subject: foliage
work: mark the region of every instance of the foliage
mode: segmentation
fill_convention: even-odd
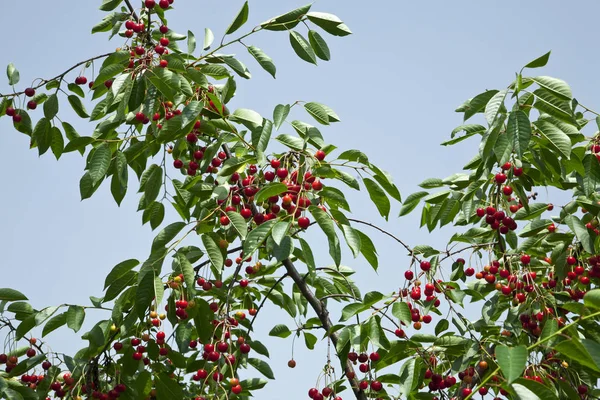
[[[414,211],[421,204],[421,226],[431,231],[450,224],[457,229],[446,249],[409,245],[374,224],[352,218],[344,192],[363,189],[383,218],[389,219],[392,202],[403,201],[391,178],[359,150],[339,150],[327,142],[316,125],[288,118],[291,108],[302,107],[312,123],[325,126],[341,121],[332,108],[314,101],[276,105],[271,120],[250,109],[229,110],[228,104],[238,89],[238,78],[251,79],[249,68],[236,56],[219,52],[235,44],[246,48],[251,58],[273,78],[278,71],[272,59],[262,50],[244,41],[261,30],[287,36],[298,58],[312,64],[330,59],[330,50],[321,33],[344,37],[352,32],[336,15],[313,11],[310,4],[271,19],[230,41],[224,40],[245,26],[251,8],[246,1],[217,46],[208,27],[199,52],[194,33],[179,34],[166,27],[172,0],[146,0],[138,14],[128,0],[103,0],[100,9],[109,13],[91,31],[125,39],[122,49],[86,60],[29,89],[0,96],[0,115],[12,118],[16,130],[28,136],[41,156],[50,150],[57,160],[67,152],[80,152],[87,162],[79,185],[82,200],[90,197],[104,184],[119,205],[128,192],[131,171],[139,181],[139,208],[143,223],[158,231],[146,260],[129,259],[116,265],[106,277],[103,296],[84,306],[66,304],[34,309],[25,295],[11,288],[0,289],[0,328],[8,331],[9,347],[0,357],[0,396],[7,399],[70,398],[175,399],[248,398],[274,378],[267,347],[253,333],[253,325],[267,301],[285,310],[300,326],[294,330],[281,322],[269,332],[274,338],[303,337],[308,350],[319,340],[311,331],[322,328],[331,346],[323,372],[326,387],[309,389],[309,397],[402,399],[471,398],[475,393],[512,399],[563,399],[598,398],[600,370],[600,289],[599,221],[600,141],[597,131],[589,137],[581,133],[597,114],[575,100],[567,83],[554,77],[524,75],[547,64],[550,52],[526,65],[504,90],[486,90],[458,107],[465,123],[452,131],[447,147],[473,137],[480,139],[479,151],[460,172],[444,179],[429,178],[402,202],[400,217]],[[376,247],[365,229],[393,237],[412,257],[401,288],[396,293],[362,292],[352,280],[353,270],[341,264],[344,245],[354,258],[363,256],[375,270],[379,265]],[[106,317],[81,336],[89,344],[74,355],[53,353],[43,337],[64,326],[78,333],[89,309],[104,309]],[[80,136],[71,124],[59,118],[61,109],[70,106],[78,116],[96,124],[91,136]],[[551,217],[554,205],[536,202],[539,187],[564,192],[573,198]],[[323,231],[334,266],[324,267],[315,260],[309,244]],[[460,310],[470,303],[479,303],[483,314],[478,321],[466,320]],[[81,74],[71,82],[72,71],[81,66],[86,70],[103,59],[93,82]],[[332,302],[344,304],[338,323],[333,323],[327,306]],[[17,86],[21,77],[15,65],[7,65],[8,84]],[[165,222],[166,206],[172,206],[181,220]],[[434,334],[417,332],[436,318]],[[296,134],[275,133],[287,122]],[[31,330],[41,326],[42,338],[32,338]],[[193,246],[181,245],[189,237],[198,237]]]

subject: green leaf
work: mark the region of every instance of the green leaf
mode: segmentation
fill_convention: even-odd
[[[86,110],[80,98],[75,95],[68,95],[68,100],[71,105],[73,109],[79,117],[84,118],[89,118],[89,115]]]
[[[47,151],[50,146],[51,140],[51,125],[49,121],[45,118],[41,118],[36,125],[33,131],[32,137],[35,141],[38,147],[39,153],[41,155]]]
[[[158,67],[148,71],[148,78],[157,89],[169,100],[174,101],[174,98],[179,88],[179,80],[178,75],[166,68],[162,68]]]
[[[525,65],[524,68],[537,68],[542,67],[546,65],[549,59],[551,52],[550,50],[549,52],[539,57]]]
[[[138,278],[138,284],[136,289],[135,306],[137,312],[138,318],[143,319],[149,306],[150,306],[152,302],[155,297],[155,271],[150,267],[144,274],[140,274]]]
[[[322,106],[321,104],[314,102],[307,102],[304,106],[307,112],[318,122],[324,125],[329,125],[329,117],[326,110]]]
[[[423,191],[410,194],[405,200],[402,206],[400,211],[399,216],[403,216],[408,214],[417,207],[421,199],[429,194],[429,192]]]
[[[286,134],[281,134],[283,135],[278,135],[275,139],[290,148],[294,150],[302,151],[304,149],[305,143],[303,139]]]
[[[188,54],[193,54],[196,48],[196,40],[194,34],[189,30],[188,29],[187,36],[187,40]]]
[[[435,335],[438,336],[443,332],[449,328],[449,323],[447,319],[442,319],[436,324],[435,329]]]
[[[187,225],[183,222],[176,222],[167,226],[162,230],[159,233],[154,239],[152,245],[152,251],[159,249],[165,246],[179,234],[179,232]]]
[[[502,90],[495,94],[488,102],[485,107],[485,117],[488,123],[488,124],[492,125],[501,109],[503,108],[504,104],[504,100],[509,90]]]
[[[203,50],[208,50],[213,42],[214,40],[214,35],[210,28],[205,28],[205,35],[203,45]]]
[[[248,232],[248,226],[246,220],[237,212],[233,211],[229,211],[227,214],[230,221],[233,226],[243,240],[247,236]]]
[[[280,104],[275,107],[273,114],[273,124],[277,130],[278,129],[279,129],[289,114],[291,108],[289,104],[283,105],[284,104]]]
[[[99,9],[103,11],[111,11],[118,7],[118,5],[123,1],[121,0],[103,0],[102,4],[100,5]]]
[[[291,223],[290,221],[280,221],[282,222],[277,222],[274,226],[272,230],[271,236],[272,236],[274,242],[278,245],[280,245],[282,240],[286,235],[290,227]]]
[[[67,326],[75,332],[79,331],[84,321],[85,317],[85,310],[82,306],[70,305],[66,314],[66,320]]]
[[[600,289],[592,289],[587,292],[584,296],[584,304],[589,308],[593,309],[600,310]]]
[[[372,201],[376,206],[381,216],[387,220],[388,219],[391,206],[389,199],[381,187],[371,179],[364,177],[363,182],[366,188]]]
[[[287,191],[288,189],[287,185],[283,183],[276,182],[272,182],[264,186],[259,190],[255,196],[255,203],[261,203],[265,201],[270,197],[279,195]]]
[[[570,102],[557,97],[551,92],[542,87],[533,92],[535,99],[533,106],[542,112],[554,117],[562,121],[564,121],[570,124],[575,124]]]
[[[64,141],[62,133],[58,127],[55,126],[51,128],[51,138],[50,147],[57,160],[61,157],[64,147]]]
[[[394,303],[392,307],[392,315],[397,318],[406,325],[408,326],[412,323],[411,316],[411,312],[409,308],[407,303],[399,300]]]
[[[129,259],[122,262],[116,265],[106,277],[103,290],[109,286],[115,281],[119,279],[140,263],[138,260],[133,259]]]
[[[181,272],[183,273],[184,279],[188,294],[192,298],[195,294],[195,273],[194,269],[192,265],[186,256],[183,252],[178,252],[176,255],[178,261],[181,268]],[[159,280],[158,285],[155,285],[155,290],[157,286],[161,288],[160,290],[163,291],[163,286],[162,281]],[[158,299],[156,303],[161,303]]]
[[[517,395],[520,400],[558,400],[558,398],[553,391],[549,390],[546,386],[538,382],[533,380],[529,380],[520,378],[512,386],[513,390]]]
[[[330,51],[328,46],[325,40],[321,36],[317,31],[309,30],[308,34],[309,42],[317,57],[328,62],[331,58]]]
[[[277,324],[279,325],[274,326],[269,333],[269,336],[279,337],[281,338],[285,338],[291,335],[292,332],[290,330],[287,326],[282,324]]]
[[[528,148],[531,137],[531,124],[526,113],[520,110],[509,113],[507,124],[507,134],[513,138],[514,149],[518,157],[522,158],[523,154]]]
[[[255,111],[248,109],[236,109],[232,115],[238,120],[245,122],[251,126],[251,127],[255,128],[262,125],[263,119],[261,115]]]
[[[72,92],[76,94],[80,97],[84,98],[85,96],[85,94],[82,88],[78,85],[74,83],[69,83],[68,85],[68,89]]]
[[[498,345],[495,350],[497,362],[509,384],[513,382],[518,378],[521,377],[526,366],[528,355],[528,350],[523,344],[516,347],[508,347],[504,345]]]
[[[44,337],[53,331],[57,329],[66,324],[67,320],[67,316],[66,313],[62,313],[55,316],[48,320],[48,321],[45,325],[42,331],[42,337]]]
[[[112,153],[108,143],[104,143],[95,149],[95,150],[90,161],[89,173],[92,180],[92,185],[94,185],[104,178],[109,168],[112,156]]]
[[[325,31],[335,36],[346,36],[352,34],[351,30],[336,16],[332,14],[320,12],[307,12],[307,18],[316,25],[320,27]]]
[[[273,372],[268,363],[262,360],[255,358],[248,358],[247,360],[249,364],[255,368],[268,379],[275,379]]]
[[[55,93],[50,95],[46,101],[43,106],[44,116],[49,120],[53,119],[57,114],[59,109],[58,97]]]
[[[275,220],[270,220],[265,222],[252,230],[247,236],[243,243],[243,251],[245,256],[251,256],[263,243],[269,235],[274,225],[277,221]]]
[[[355,259],[360,254],[361,248],[361,238],[355,229],[348,225],[342,224],[341,223],[340,227],[344,235],[344,237],[348,246],[351,250]]]
[[[6,74],[7,72],[8,82],[10,86],[18,84],[20,77],[19,71],[16,68],[13,63],[9,63],[7,67]]]
[[[324,211],[319,208],[315,206],[310,206],[309,210],[315,219],[319,226],[323,231],[328,238],[329,246],[329,253],[332,257],[336,265],[339,266],[341,262],[341,252],[339,240],[335,231],[334,224],[331,217]]]
[[[592,154],[586,154],[583,160],[583,164],[585,169],[585,175],[583,175],[583,187],[585,195],[588,196],[596,192],[597,187],[600,185],[600,163],[598,159]]]
[[[373,268],[376,271],[378,267],[378,258],[376,249],[371,239],[366,235],[360,231],[355,229],[356,233],[360,236],[361,249],[360,250],[365,258]]]
[[[261,67],[275,78],[276,72],[276,67],[274,64],[272,59],[268,56],[259,48],[255,46],[249,46],[248,49],[249,53],[254,57]]]
[[[580,219],[573,215],[568,215],[565,219],[566,224],[568,225],[572,232],[574,232],[576,236],[581,243],[583,247],[588,253],[593,254],[595,253],[594,248],[594,238],[590,234],[588,230]]]
[[[290,31],[290,42],[292,47],[295,52],[301,59],[305,61],[317,65],[316,56],[312,48],[307,40],[299,33],[295,31]]]
[[[163,171],[162,167],[153,168],[144,186],[144,197],[147,204],[155,200],[160,192],[161,187],[163,183]]]
[[[224,261],[222,253],[218,245],[212,236],[205,234],[202,237],[202,242],[205,248],[209,258],[211,262],[215,269],[220,271],[222,269]]]
[[[558,127],[547,120],[538,120],[534,125],[536,126],[542,136],[550,143],[551,147],[560,153],[564,158],[568,159],[570,158],[571,150],[572,145],[569,136],[565,133]]]
[[[172,379],[167,373],[162,372],[156,376],[154,380],[154,384],[156,388],[156,397],[160,399],[182,399],[186,397],[184,393],[183,388],[177,381]]]
[[[557,352],[561,353],[572,360],[582,365],[591,369],[596,372],[600,372],[600,366],[598,363],[598,354],[590,354],[589,350],[592,349],[592,346],[586,346],[576,339],[570,339],[558,343],[554,348]],[[595,350],[598,351],[598,346],[596,343]]]
[[[233,33],[243,25],[247,21],[249,13],[249,10],[248,1],[246,1],[232,23],[230,24],[225,33],[228,35]]]
[[[304,14],[305,15],[310,9],[312,4],[308,4],[281,15],[270,19],[270,20],[261,23],[261,27],[270,30],[288,30],[296,26]]]
[[[555,78],[547,76],[540,76],[532,78],[537,84],[545,89],[550,92],[557,97],[564,100],[571,100],[573,97],[572,92],[569,86],[565,81]]]
[[[0,301],[15,301],[28,300],[28,299],[25,295],[18,291],[14,289],[8,288],[0,288]]]
[[[491,98],[495,96],[499,92],[496,90],[488,90],[478,95],[467,101],[467,105],[464,111],[464,122],[470,118],[474,115],[478,113],[483,111]]]

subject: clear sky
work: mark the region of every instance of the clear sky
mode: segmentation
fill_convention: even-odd
[[[417,184],[427,177],[445,177],[459,171],[475,153],[477,143],[471,142],[452,148],[438,146],[462,120],[454,110],[463,101],[487,89],[499,89],[508,85],[522,65],[552,49],[549,66],[533,73],[560,77],[570,83],[579,102],[597,110],[600,81],[596,78],[599,65],[597,50],[599,3],[552,0],[462,1],[348,1],[318,0],[312,10],[336,13],[355,33],[345,38],[327,38],[332,52],[332,61],[315,67],[295,57],[285,32],[264,32],[245,41],[263,49],[277,63],[277,80],[273,80],[239,46],[227,52],[240,54],[254,76],[249,82],[238,78],[238,93],[229,108],[253,108],[269,118],[275,105],[299,100],[316,101],[329,105],[339,114],[343,122],[321,130],[327,141],[345,149],[358,148],[368,154],[375,163],[393,175],[404,197],[418,189]],[[39,159],[36,150],[28,150],[29,138],[13,130],[8,118],[1,118],[0,129],[0,287],[13,287],[27,294],[35,307],[65,303],[88,304],[88,295],[102,296],[103,278],[116,263],[129,258],[146,259],[154,233],[141,224],[141,215],[135,212],[138,200],[134,183],[121,207],[116,206],[105,183],[90,200],[79,201],[78,181],[83,173],[84,159],[76,153],[68,153],[58,163],[49,152]],[[119,39],[109,43],[105,34],[90,35],[91,27],[104,16],[97,8],[101,1],[21,0],[3,8],[0,18],[5,37],[0,59],[0,68],[12,61],[21,72],[20,90],[36,78],[54,76],[77,62],[120,46]],[[262,399],[305,398],[325,360],[323,345],[313,352],[304,351],[302,343],[297,343],[295,354],[298,365],[294,371],[285,366],[291,354],[291,339],[269,339],[265,334],[286,316],[271,308],[259,318],[261,328],[256,332],[270,345],[272,365],[277,377],[257,397]],[[202,41],[204,27],[210,27],[218,39],[244,1],[202,2],[194,0],[175,0],[176,10],[169,13],[170,28],[183,33],[189,28]],[[360,271],[356,279],[361,281],[363,294],[370,290],[390,292],[401,286],[408,258],[394,241],[372,234],[380,255],[380,273],[374,274],[366,262],[346,255],[344,263]],[[429,234],[418,228],[418,214],[397,220],[398,204],[389,223],[383,222],[363,192],[348,196],[353,210],[361,218],[376,221],[411,244],[427,244],[442,247],[451,231],[446,229]],[[292,0],[254,0],[250,2],[250,20],[240,33],[265,20],[305,3]],[[63,328],[48,337],[56,350],[71,351],[80,347],[72,333]],[[90,135],[92,126],[69,112],[65,101],[60,116],[73,123],[81,135]],[[317,235],[314,240],[322,264],[331,263]],[[0,76],[0,93],[9,91],[6,79]],[[295,116],[313,124],[307,115]],[[288,125],[282,132],[292,133]],[[479,305],[471,312],[476,316]]]

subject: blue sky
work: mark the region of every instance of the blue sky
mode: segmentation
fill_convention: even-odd
[[[532,73],[560,77],[570,83],[578,100],[590,108],[598,108],[597,95],[600,83],[596,78],[599,62],[595,30],[600,4],[586,1],[582,9],[558,0],[545,1],[371,2],[320,0],[315,3],[312,10],[336,13],[355,33],[347,38],[328,38],[333,60],[315,67],[295,57],[284,32],[265,32],[244,41],[262,48],[275,62],[278,69],[276,81],[252,61],[241,46],[226,52],[240,54],[254,76],[251,81],[238,80],[238,92],[229,108],[251,108],[270,118],[274,105],[301,100],[325,103],[340,115],[342,122],[321,130],[327,140],[342,150],[356,148],[368,154],[372,161],[392,174],[404,197],[418,189],[417,184],[427,177],[445,177],[459,171],[475,152],[478,143],[468,142],[452,148],[438,146],[462,120],[453,110],[465,100],[487,89],[504,88],[524,64],[552,49],[549,66]],[[36,151],[28,150],[29,138],[13,130],[7,118],[0,119],[0,208],[3,212],[0,222],[0,287],[13,287],[27,293],[35,307],[63,303],[88,304],[88,295],[101,296],[104,277],[115,264],[129,258],[145,259],[155,233],[141,223],[134,183],[120,209],[113,201],[106,183],[90,200],[79,201],[78,181],[83,173],[84,159],[75,153],[66,154],[58,163],[50,153],[39,158]],[[53,76],[79,61],[121,46],[119,40],[108,43],[104,34],[90,35],[90,28],[104,16],[97,8],[99,1],[52,1],[21,0],[4,9],[0,18],[6,36],[0,66],[13,62],[21,72],[20,89],[36,78]],[[308,353],[299,342],[294,353],[299,366],[293,371],[284,366],[291,355],[291,339],[267,339],[277,380],[269,384],[258,397],[267,400],[279,398],[284,392],[301,399],[316,380],[325,358],[323,345]],[[169,13],[170,27],[181,33],[191,29],[201,41],[205,27],[210,27],[218,39],[240,7],[242,0],[223,1],[220,8],[205,2],[175,0],[176,10]],[[408,258],[395,242],[372,233],[380,255],[380,273],[374,274],[363,259],[353,260],[347,253],[344,263],[358,270],[363,294],[370,290],[389,292],[401,286]],[[418,229],[418,215],[383,222],[364,193],[351,193],[348,197],[358,218],[374,220],[411,244],[427,244],[442,247],[452,230],[446,229],[432,233]],[[250,2],[250,20],[240,33],[265,20],[304,3],[288,0],[255,0]],[[62,329],[48,336],[55,349],[68,351],[77,348],[73,334]],[[271,308],[260,319],[261,327],[256,333],[263,336],[285,315]],[[64,102],[60,116],[73,123],[81,135],[90,135],[92,126],[77,118]],[[313,238],[322,265],[330,263],[325,248],[319,245],[320,235]],[[0,77],[0,94],[9,90],[6,80]],[[312,123],[308,115],[293,116]],[[292,133],[288,125],[281,132]],[[398,214],[397,204],[391,214]]]

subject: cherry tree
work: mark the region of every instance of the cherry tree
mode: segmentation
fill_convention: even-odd
[[[310,4],[272,18],[248,30],[249,2],[243,4],[218,44],[208,27],[199,46],[193,33],[179,34],[168,27],[174,0],[103,0],[99,8],[108,13],[92,30],[120,43],[118,50],[81,61],[54,77],[39,79],[24,89],[16,66],[8,64],[7,78],[14,91],[0,95],[0,117],[11,118],[15,129],[31,138],[30,147],[45,156],[79,152],[86,160],[79,187],[82,200],[91,197],[102,186],[108,187],[117,205],[126,197],[132,176],[137,182],[142,223],[158,231],[145,260],[129,259],[116,265],[105,278],[103,298],[91,297],[90,305],[52,305],[35,310],[24,293],[11,288],[0,288],[0,326],[6,345],[0,357],[0,397],[8,399],[245,399],[257,395],[274,375],[265,339],[253,333],[255,324],[273,324],[260,313],[268,303],[280,308],[302,324],[293,330],[283,321],[271,327],[269,337],[302,338],[307,349],[313,349],[321,332],[328,348],[319,388],[307,383],[308,399],[468,399],[474,396],[503,399],[593,399],[599,397],[600,355],[600,289],[599,215],[600,153],[599,114],[576,101],[566,81],[531,72],[548,64],[550,52],[526,64],[503,89],[483,91],[458,107],[466,122],[452,131],[447,147],[468,139],[480,141],[479,150],[458,174],[422,181],[420,190],[402,198],[391,177],[359,150],[339,148],[327,142],[318,127],[341,122],[331,107],[314,101],[277,105],[268,118],[249,108],[228,109],[241,78],[252,78],[241,58],[221,52],[233,47],[247,51],[247,58],[275,78],[276,66],[266,52],[250,43],[257,34],[285,35],[298,58],[312,64],[331,59],[326,35],[344,37],[353,33],[336,15],[315,11]],[[400,218],[420,208],[422,229],[456,228],[445,249],[410,244],[372,222],[354,218],[345,195],[349,189],[362,190],[382,217],[389,220],[392,203],[401,203]],[[411,257],[393,294],[372,291],[362,295],[351,268],[342,265],[342,253],[365,259],[375,270],[379,266],[376,235],[388,236]],[[60,327],[79,332],[90,309],[104,310],[106,317],[81,336],[88,344],[74,355],[54,352],[44,337]],[[83,137],[59,112],[66,106],[91,124],[94,133]],[[330,260],[317,260],[312,251],[316,230],[326,235]],[[536,201],[540,188],[570,199],[560,207]],[[481,317],[468,319],[462,313],[473,302],[481,309]],[[309,122],[289,119],[291,110],[301,109]],[[295,134],[277,133],[287,123]],[[178,220],[167,221],[172,207]]]

